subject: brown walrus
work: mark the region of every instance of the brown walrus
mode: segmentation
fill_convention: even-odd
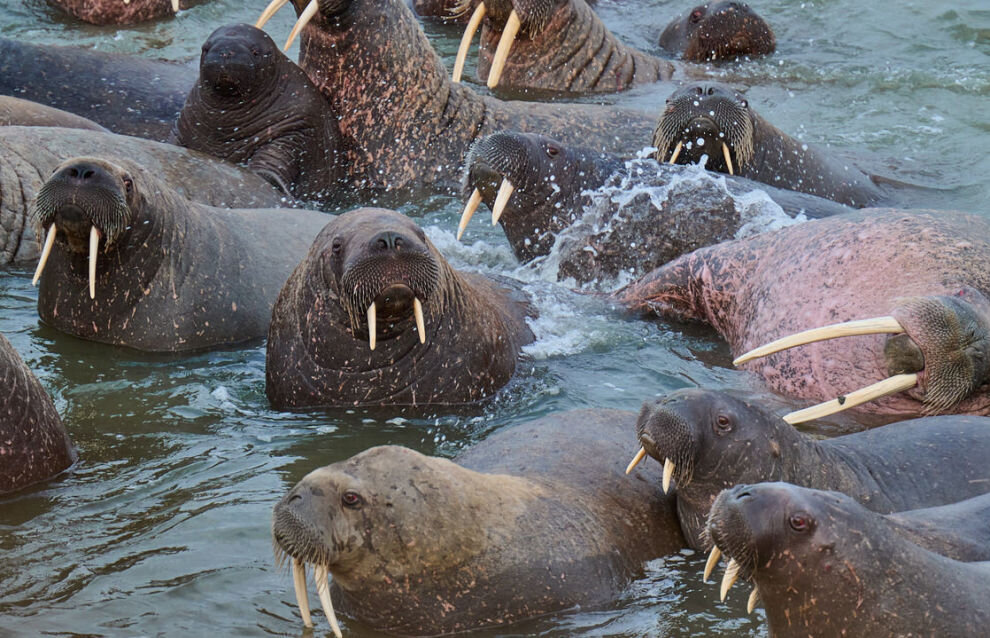
[[[133,24],[172,16],[182,9],[187,9],[206,0],[51,0],[51,3],[82,21],[98,25],[119,24],[117,25]]]
[[[634,451],[623,435],[631,426],[635,413],[613,410],[582,410],[558,414],[504,429],[456,457],[456,463],[394,446],[378,447],[309,473],[275,506],[272,529],[278,555],[292,558],[297,595],[306,625],[309,621],[304,565],[314,565],[321,598],[377,631],[409,636],[436,635],[507,623],[580,605],[587,608],[610,603],[642,569],[643,562],[679,550],[684,544],[669,500],[655,490],[656,473],[630,482],[622,474],[623,457]],[[330,595],[326,595],[326,571],[334,575]]]
[[[776,50],[775,35],[767,23],[747,4],[733,0],[719,0],[696,6],[667,25],[658,40],[661,47],[685,60],[700,62],[735,59],[741,57],[768,55]]]
[[[266,357],[266,394],[275,408],[318,406],[455,404],[475,401],[494,393],[512,377],[521,347],[534,339],[525,319],[530,307],[494,281],[480,275],[455,271],[411,219],[393,211],[367,208],[344,213],[326,226],[281,291],[273,312]]]
[[[46,126],[76,128],[105,132],[110,132],[92,120],[58,109],[27,100],[8,96],[0,96],[0,126]]]

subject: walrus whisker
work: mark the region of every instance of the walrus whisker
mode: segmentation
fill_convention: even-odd
[[[723,141],[722,146],[723,155],[727,165],[728,171],[730,175],[734,175],[733,165],[731,159],[730,150],[727,144]]]
[[[368,308],[367,313],[367,317],[369,336],[369,344],[372,351],[375,349],[376,345],[377,328],[376,315],[377,314],[376,307],[376,303],[372,302]]]
[[[479,206],[482,200],[482,196],[479,190],[475,187],[469,200],[466,205],[459,222],[456,238],[459,242],[467,225]]]
[[[895,375],[876,383],[870,385],[838,398],[787,414],[782,418],[788,423],[793,425],[834,414],[870,401],[874,400],[912,388],[917,384],[918,373]]]
[[[255,25],[256,29],[262,29],[267,22],[268,21],[289,1],[287,0],[272,0],[264,10]]]
[[[95,299],[95,286],[98,250],[99,241],[102,235],[95,225],[91,227],[89,253],[89,291],[91,299]]]
[[[483,1],[477,7],[474,11],[464,32],[456,57],[452,75],[452,81],[456,83],[460,82],[467,54],[474,36],[479,27],[482,20],[486,13],[486,7]]]
[[[737,366],[753,359],[766,356],[773,353],[798,346],[820,341],[849,336],[877,334],[897,334],[905,332],[904,327],[893,317],[887,316],[851,321],[811,329],[787,336],[754,349],[736,358],[732,363]]]
[[[36,285],[42,274],[52,249],[57,232],[56,225],[52,223],[47,234],[42,253],[35,273],[32,280],[32,285]]]
[[[674,165],[683,147],[683,142],[679,140],[675,147],[671,157],[668,163]]]
[[[521,26],[521,22],[516,11],[513,9],[510,14],[497,47],[492,63],[487,81],[487,85],[489,89],[494,89],[498,84],[514,40]]]
[[[720,589],[720,601],[724,602],[728,592],[738,578],[740,568],[740,564],[734,559],[731,558],[722,579]]]
[[[641,447],[634,457],[630,462],[625,470],[625,474],[629,474],[645,457],[647,453],[645,448]]]
[[[514,190],[514,186],[507,178],[503,178],[496,197],[492,210],[492,226],[496,225],[501,217],[508,202]]]
[[[325,614],[330,624],[336,638],[342,638],[342,634],[335,614],[329,593],[328,572],[327,568],[322,565],[314,565],[314,578],[316,585],[318,595]]]
[[[303,622],[306,627],[313,627],[309,606],[308,593],[305,580],[306,580],[305,563],[293,557],[292,562],[292,568],[294,588],[297,602]]]
[[[426,343],[425,323],[422,304],[418,297],[414,297],[413,306],[413,310],[420,342],[422,344]]]
[[[670,485],[672,476],[675,468],[675,463],[668,458],[665,458],[662,477],[662,487],[665,494],[669,492]]]
[[[300,16],[292,29],[282,51],[288,51],[293,41],[319,10],[318,0],[312,0]]]
[[[747,613],[751,615],[759,600],[759,591],[758,587],[754,585],[752,590],[747,601]]]
[[[717,564],[722,554],[721,550],[716,546],[713,545],[712,549],[707,559],[703,574],[703,582],[707,582],[714,568]]]

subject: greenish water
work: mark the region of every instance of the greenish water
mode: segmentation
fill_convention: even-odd
[[[462,245],[452,238],[461,204],[440,197],[405,204],[455,266],[523,278],[541,313],[520,375],[492,401],[470,411],[413,417],[385,410],[287,413],[271,410],[264,397],[264,344],[185,357],[151,356],[80,341],[39,326],[27,269],[0,272],[0,327],[50,391],[80,452],[80,464],[62,478],[0,502],[0,636],[258,636],[303,634],[287,572],[275,569],[269,531],[271,507],[306,472],[382,443],[403,444],[427,453],[449,455],[492,432],[546,414],[585,406],[637,410],[643,400],[681,387],[698,386],[744,390],[759,386],[750,376],[729,369],[727,349],[706,331],[615,319],[598,304],[552,282],[546,270],[518,268],[501,233],[475,222]],[[905,179],[938,186],[937,205],[986,212],[990,166],[985,147],[990,137],[990,8],[975,0],[954,3],[825,1],[799,2],[752,3],[776,29],[780,51],[769,59],[722,68],[727,80],[748,88],[750,103],[778,127],[805,140],[861,154]],[[715,586],[700,584],[701,557],[685,555],[655,561],[612,609],[564,613],[522,624],[500,635],[587,636],[757,636],[765,634],[760,613],[748,618],[741,588],[720,605]],[[11,0],[0,6],[0,35],[36,42],[72,44],[173,59],[191,59],[213,27],[230,22],[253,22],[264,1],[216,0],[182,13],[176,19],[130,30],[73,25],[42,0]],[[647,51],[664,23],[687,6],[640,0],[601,0],[599,11],[610,28]],[[656,111],[671,88],[642,87],[606,101]],[[453,31],[428,25],[433,43],[449,58],[460,36]],[[286,12],[267,27],[280,40],[292,21]],[[372,636],[376,633],[344,618],[346,636]],[[318,614],[316,635],[330,632]]]

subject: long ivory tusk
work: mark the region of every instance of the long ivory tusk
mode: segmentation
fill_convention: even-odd
[[[35,273],[32,280],[32,285],[36,285],[42,274],[52,249],[57,233],[56,225],[52,223],[47,234],[42,253]]]
[[[645,448],[641,447],[634,457],[630,462],[625,470],[625,474],[629,474],[645,457],[647,453],[646,452]]]
[[[367,317],[369,336],[369,344],[372,351],[375,349],[376,345],[377,329],[376,314],[377,314],[375,302],[372,302],[367,311]]]
[[[319,8],[318,0],[312,0],[300,16],[292,29],[284,47],[282,51],[288,51],[292,43],[301,31],[317,12]]]
[[[758,587],[754,585],[754,587],[749,596],[747,603],[747,613],[751,615],[759,600],[759,592]]]
[[[414,297],[413,308],[418,334],[419,332],[419,339],[421,344],[425,343],[426,339],[425,327],[425,323],[422,305],[419,299]]]
[[[729,563],[723,576],[720,589],[720,599],[723,603],[726,598],[728,592],[738,578],[740,566],[734,559],[730,559]]]
[[[255,25],[255,28],[262,29],[267,22],[289,1],[287,0],[272,0],[262,13]]]
[[[328,572],[327,567],[318,565],[314,567],[314,578],[317,590],[324,612],[327,617],[336,638],[342,638],[342,634],[335,614],[329,593]]]
[[[486,7],[483,1],[476,8],[472,15],[464,33],[457,54],[452,75],[452,82],[460,82],[467,54],[474,36],[486,12]]]
[[[91,299],[95,299],[95,286],[97,262],[99,239],[100,241],[100,231],[94,226],[92,226],[90,235],[89,264],[89,291]]]
[[[705,565],[703,576],[703,582],[707,582],[714,568],[717,564],[721,556],[721,551],[717,546],[713,546]]]
[[[492,63],[487,81],[487,85],[490,90],[497,86],[507,60],[510,49],[521,26],[521,22],[516,11],[513,9],[510,14],[497,47]]]
[[[457,233],[457,240],[460,240],[467,225],[479,206],[482,200],[481,192],[475,187],[469,200],[466,205],[459,222]]]
[[[671,157],[668,163],[674,165],[683,147],[683,142],[679,141],[675,147]]]
[[[305,564],[297,559],[293,559],[292,567],[294,587],[296,597],[301,616],[306,627],[313,627],[309,606],[308,595],[305,579],[306,577],[305,570]]]
[[[665,458],[662,477],[662,487],[665,494],[669,492],[669,489],[673,472],[675,468],[675,464],[668,458]]]
[[[492,226],[496,225],[502,215],[507,204],[515,188],[507,178],[503,178],[496,197],[492,210]]]
[[[784,420],[792,425],[831,415],[876,399],[912,388],[917,384],[917,373],[896,375],[848,394],[842,397],[784,415]]]
[[[754,349],[740,356],[733,361],[733,365],[739,365],[756,358],[763,357],[776,352],[798,346],[820,341],[849,336],[877,334],[895,334],[904,332],[904,328],[894,317],[885,316],[869,319],[852,321],[825,326],[804,331],[784,337]]]
[[[733,165],[731,159],[730,150],[727,144],[724,141],[722,144],[723,155],[727,165],[729,174],[734,175]]]

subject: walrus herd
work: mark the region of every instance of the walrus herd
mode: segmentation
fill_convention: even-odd
[[[484,203],[521,269],[552,263],[546,285],[574,287],[616,321],[655,320],[709,325],[728,349],[756,396],[696,387],[645,399],[640,412],[598,409],[562,411],[495,432],[449,459],[394,445],[376,446],[308,470],[286,494],[271,494],[275,560],[291,569],[299,623],[312,628],[309,571],[329,628],[342,637],[339,614],[381,634],[431,636],[510,626],[526,618],[613,606],[651,561],[691,550],[709,553],[702,581],[725,559],[720,598],[739,580],[752,583],[746,610],[762,605],[771,636],[982,636],[990,621],[990,226],[982,212],[929,210],[933,192],[868,161],[804,143],[768,122],[720,65],[776,55],[778,40],[768,23],[745,3],[718,1],[689,8],[653,36],[658,55],[639,50],[611,32],[592,0],[272,0],[255,24],[222,25],[203,43],[198,67],[0,39],[0,228],[0,263],[37,286],[37,316],[46,329],[126,351],[182,356],[264,342],[264,398],[280,411],[374,409],[402,424],[404,414],[488,413],[527,369],[542,306],[527,282],[474,272],[441,248],[472,240],[470,221]],[[77,451],[52,398],[4,336],[0,339],[0,505],[74,469],[88,448]],[[194,0],[52,0],[59,10],[96,25],[182,18]],[[599,103],[559,101],[580,94],[608,94],[654,82],[669,96],[650,113]],[[422,27],[455,29],[459,42],[452,75]],[[423,200],[456,202],[462,217],[441,230],[408,214],[429,215]],[[289,34],[274,33],[270,20],[287,3],[299,17]],[[474,35],[481,29],[476,84],[461,81]],[[278,47],[282,41],[301,46],[297,64]]]

